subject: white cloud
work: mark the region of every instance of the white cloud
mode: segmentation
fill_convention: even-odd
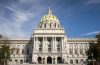
[[[36,17],[40,15],[42,13],[44,13],[42,12],[46,10],[44,9],[41,10],[41,8],[45,8],[46,7],[41,5],[43,4],[40,5],[40,3],[34,3],[39,1],[35,0],[28,0],[30,1],[26,0],[19,0],[19,3],[21,4],[12,4],[9,6],[3,7],[6,9],[4,11],[8,14],[0,14],[0,34],[3,34],[8,36],[9,37],[16,37],[14,38],[19,37],[28,37],[32,34],[29,35],[29,32],[31,32],[32,33],[30,30],[28,33],[28,31],[25,30],[26,26],[25,27],[22,25],[26,24],[26,23],[31,21],[34,22],[33,26],[31,27],[37,26],[35,24],[40,21],[37,21],[37,18],[34,19],[34,17]],[[26,9],[22,6],[21,7],[22,3],[24,6],[27,6],[30,8]],[[10,15],[10,17],[4,17],[2,16],[7,16],[5,15]],[[35,6],[33,6],[27,5],[31,3],[31,4]],[[10,13],[6,12],[9,11],[10,11]],[[31,20],[35,19],[34,20],[34,21]],[[30,24],[26,25],[29,26],[29,25]],[[33,3],[35,4],[32,4]],[[38,6],[40,7],[37,7]]]
[[[10,7],[5,7],[8,9],[13,12],[13,14],[12,18],[15,22],[22,23],[26,22],[27,21],[34,16],[30,15],[33,14],[29,12],[19,11],[14,9]]]
[[[22,25],[26,22],[32,18],[33,18],[32,13],[30,12],[26,12],[18,10],[16,10],[10,7],[5,7],[9,10],[12,11],[12,14],[10,14],[11,16],[11,20],[10,18],[6,18],[2,17],[0,17],[4,19],[2,19],[3,23],[1,24],[0,25],[0,34],[3,34],[8,36],[9,37],[28,37],[27,33],[25,33],[22,29]],[[5,22],[4,23],[4,21],[5,21]]]
[[[95,35],[99,33],[100,33],[100,31],[94,31],[92,32],[85,33],[83,34],[78,35],[80,36],[84,36]]]

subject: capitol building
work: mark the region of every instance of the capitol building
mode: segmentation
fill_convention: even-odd
[[[34,64],[32,65],[37,64],[61,64],[76,65],[80,65],[85,64],[85,62],[87,59],[86,51],[89,49],[89,43],[92,42],[97,43],[97,39],[95,38],[69,38],[68,39],[67,34],[64,29],[63,26],[60,25],[60,22],[58,18],[54,15],[53,14],[50,8],[49,8],[48,12],[43,16],[42,16],[40,21],[39,23],[32,33],[33,33],[30,39],[23,39],[25,38],[17,39],[9,39],[10,43],[11,55],[11,59],[8,63],[10,64],[8,65],[12,65],[17,64],[15,65],[22,64]],[[1,39],[0,42],[4,40],[2,39]],[[0,44],[2,44],[1,42]]]

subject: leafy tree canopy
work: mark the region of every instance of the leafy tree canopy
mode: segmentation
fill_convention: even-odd
[[[7,38],[5,38],[1,35],[0,34],[0,39],[3,39],[1,40],[0,41],[0,64],[3,65],[5,60],[6,65],[8,63],[6,62],[10,60],[10,51],[9,40],[8,42]]]

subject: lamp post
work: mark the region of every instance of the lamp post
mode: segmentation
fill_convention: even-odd
[[[6,65],[6,51],[5,53],[4,64],[5,65]]]
[[[92,57],[93,65],[94,65],[94,61],[93,54],[92,52]]]

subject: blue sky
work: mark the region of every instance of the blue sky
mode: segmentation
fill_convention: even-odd
[[[5,36],[12,37],[31,37],[34,29],[40,21],[40,19],[43,15],[47,13],[48,9],[49,5],[50,6],[52,10],[54,15],[56,15],[59,19],[61,24],[65,29],[66,33],[68,36],[69,37],[94,37],[99,31],[100,33],[100,0],[0,0],[0,34],[7,35]]]

